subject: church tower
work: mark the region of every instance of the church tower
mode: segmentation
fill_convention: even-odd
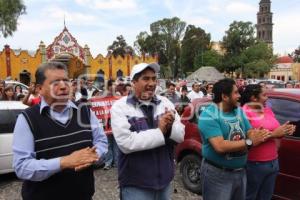
[[[266,42],[268,44],[272,47],[273,43],[273,19],[272,21],[273,14],[271,11],[271,1],[269,0],[260,0],[259,7],[259,11],[257,14],[257,22],[256,26],[257,32],[257,38],[262,41]]]

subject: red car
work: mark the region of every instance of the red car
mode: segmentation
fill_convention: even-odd
[[[296,125],[296,133],[292,136],[287,136],[281,139],[278,151],[279,153],[279,157],[280,171],[276,181],[275,190],[273,196],[274,199],[291,200],[300,199],[300,89],[275,89],[267,93],[269,98],[267,105],[271,107],[276,116],[276,117],[281,124],[288,121]],[[197,193],[201,193],[200,171],[202,155],[201,157],[201,139],[197,124],[199,114],[211,103],[211,99],[197,99],[185,109],[182,116],[182,121],[185,125],[185,131],[186,133],[184,142],[178,145],[176,149],[177,162],[180,162],[180,170],[184,186],[191,191]]]

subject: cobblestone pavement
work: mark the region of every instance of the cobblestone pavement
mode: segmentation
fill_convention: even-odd
[[[119,200],[119,193],[117,179],[117,174],[116,169],[112,169],[105,172],[102,168],[95,171],[95,182],[96,190],[95,194],[93,198],[95,200]],[[21,186],[22,182],[16,178],[14,174],[9,174],[5,175],[0,175],[0,200],[20,200]],[[172,199],[177,200],[201,200],[200,196],[190,192],[184,188],[180,179],[180,176],[177,169],[175,178],[172,184],[173,188],[178,192],[173,192]]]

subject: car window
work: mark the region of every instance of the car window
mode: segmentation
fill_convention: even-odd
[[[300,120],[300,102],[286,99],[269,98],[267,104],[267,105],[271,107],[277,119],[280,123],[281,124],[285,123],[287,121],[296,121]]]
[[[300,137],[300,102],[298,101],[285,99],[269,98],[267,104],[268,106],[272,108],[272,110],[274,113],[277,120],[282,124],[288,121],[290,121],[290,123],[296,125],[296,131],[294,135],[294,137]]]
[[[0,110],[0,134],[7,133],[11,133],[13,132],[16,121],[16,120],[18,116],[22,111],[23,110]]]

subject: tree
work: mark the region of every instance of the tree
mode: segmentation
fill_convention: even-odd
[[[145,32],[141,32],[138,36],[134,46],[137,48],[140,53],[158,54],[159,60],[159,64],[162,65],[162,75],[165,72],[171,71],[173,77],[177,77],[180,66],[180,51],[181,49],[180,44],[180,40],[182,39],[186,24],[186,23],[182,21],[176,17],[168,19],[167,18],[153,22],[150,26],[151,35]],[[169,76],[171,74],[165,74],[165,76]]]
[[[148,33],[145,30],[144,32],[140,32],[138,36],[136,37],[136,41],[134,43],[134,47],[138,54],[140,55],[144,54],[149,53],[150,49],[149,50],[149,45],[146,40],[150,37]]]
[[[259,42],[255,44],[244,50],[241,55],[242,61],[244,65],[244,72],[243,76],[251,78],[249,77],[258,78],[263,77],[265,74],[269,72],[272,67],[273,67],[276,60],[276,58],[273,54],[272,49],[266,43],[262,42]]]
[[[197,61],[197,64],[194,68],[194,63],[195,57],[199,56],[197,55],[202,55],[205,51],[209,49],[210,41],[211,37],[209,33],[207,33],[202,29],[200,27],[196,27],[193,25],[188,25],[186,29],[184,37],[181,43],[182,44],[181,51],[181,62],[182,68],[184,72],[192,71],[196,66],[196,68],[202,65]]]
[[[222,55],[220,55],[217,51],[213,50],[208,50],[204,52],[195,56],[194,61],[194,70],[196,70],[200,67],[205,66],[212,66],[218,68],[216,69],[220,69],[220,68],[222,64]]]
[[[17,23],[19,16],[26,13],[26,8],[22,0],[0,0],[0,30],[2,34],[4,37],[11,36],[17,29],[17,27],[18,23]]]
[[[295,51],[291,52],[293,53],[288,55],[293,58],[294,62],[295,62],[299,63],[300,61],[300,46],[296,49],[295,50]]]
[[[227,72],[232,72],[236,70],[237,69],[241,69],[242,73],[243,71],[243,65],[241,55],[242,51],[253,45],[256,41],[254,33],[255,28],[251,22],[234,21],[234,22],[230,24],[229,28],[226,32],[224,37],[223,38],[223,47],[224,47],[226,51],[223,64],[224,64],[223,69]]]
[[[254,32],[255,28],[253,24],[250,22],[234,21],[234,22],[230,24],[229,29],[225,32],[225,36],[223,38],[223,44],[225,49],[228,54],[236,55],[240,54],[243,50],[250,46],[254,44],[256,40],[255,37]]]
[[[127,44],[123,36],[121,35],[116,37],[117,40],[113,41],[113,44],[108,47],[107,50],[112,53],[115,57],[119,55],[123,57],[124,58],[126,54],[133,55],[134,55],[134,50],[131,46],[127,45]]]
[[[177,77],[180,64],[179,62],[180,58],[180,41],[183,36],[183,33],[185,29],[186,25],[186,23],[182,21],[177,17],[174,17],[170,19],[166,18],[159,20],[155,22],[150,25],[150,31],[154,34],[161,36],[162,42],[164,48],[164,52],[163,52],[167,59],[167,64],[171,69],[173,77]]]

